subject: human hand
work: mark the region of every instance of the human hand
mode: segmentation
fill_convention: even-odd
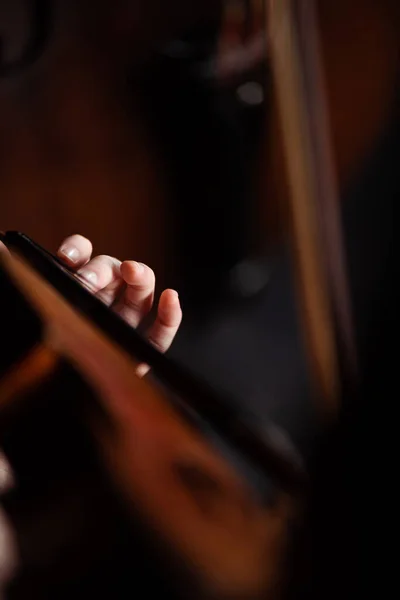
[[[80,235],[72,235],[63,241],[57,253],[58,257],[70,268],[87,281],[93,293],[122,317],[127,323],[136,328],[148,314],[153,307],[155,288],[155,275],[151,268],[144,264],[129,260],[122,262],[110,256],[102,255],[92,257],[93,246],[89,240]],[[146,336],[149,342],[161,352],[166,352],[172,343],[179,328],[182,318],[182,313],[177,292],[167,288],[162,293],[159,300],[156,317],[149,329]],[[150,368],[146,365],[140,365],[137,370],[137,374],[142,377]]]

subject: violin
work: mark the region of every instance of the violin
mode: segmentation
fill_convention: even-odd
[[[381,312],[387,298],[391,298],[390,235],[382,210],[372,232],[367,228],[362,252],[351,248],[353,225],[343,233],[339,193],[366,157],[383,127],[394,98],[393,90],[398,68],[397,3],[368,3],[363,6],[374,31],[385,69],[375,68],[380,76],[373,102],[364,102],[365,113],[354,115],[353,103],[342,105],[338,52],[341,28],[340,7],[355,21],[358,15],[355,5],[277,1],[262,6],[255,2],[257,17],[249,29],[255,35],[241,64],[264,82],[266,61],[274,92],[264,139],[258,137],[263,153],[260,210],[282,215],[272,219],[274,248],[290,233],[291,255],[296,274],[296,297],[312,401],[318,415],[304,480],[312,480],[305,496],[291,485],[299,472],[297,451],[286,453],[292,437],[284,427],[284,441],[266,438],[243,415],[243,406],[234,410],[234,436],[230,430],[232,398],[225,399],[191,375],[147,350],[132,333],[126,334],[104,314],[96,321],[81,296],[68,293],[65,272],[61,281],[55,267],[43,269],[44,251],[31,244],[29,252],[21,248],[21,237],[5,237],[15,256],[4,261],[4,285],[10,299],[10,314],[40,315],[46,334],[35,332],[33,347],[39,343],[39,362],[28,363],[28,386],[22,390],[6,373],[4,445],[7,457],[23,485],[7,492],[3,509],[19,552],[19,575],[10,578],[8,597],[25,598],[33,588],[38,597],[59,597],[97,588],[106,594],[117,582],[129,580],[130,556],[141,559],[139,571],[153,564],[159,588],[184,597],[226,598],[295,597],[303,591],[333,597],[339,592],[351,595],[354,588],[335,575],[337,563],[344,564],[349,581],[357,571],[352,559],[358,552],[354,531],[349,471],[356,462],[349,442],[358,430],[367,388],[376,390],[379,373],[387,372],[370,347],[388,348],[390,336],[390,311]],[[372,238],[379,251],[371,262],[369,285],[357,278],[364,250]],[[241,84],[246,73],[226,70],[223,39],[217,64],[225,86]],[[152,365],[156,381],[138,382],[132,374],[135,363],[144,360]],[[370,45],[360,34],[356,38],[349,31],[346,48],[361,51],[348,54],[348,65]],[[56,374],[33,399],[28,396],[43,372]],[[21,439],[37,440],[40,431],[43,442],[36,455],[28,456]],[[95,496],[92,489],[101,490],[102,501],[86,523]],[[60,516],[77,507],[66,528],[60,527]],[[99,522],[106,522],[110,536],[99,540]],[[54,395],[63,398],[61,416],[54,413]],[[355,86],[358,92],[367,70],[366,61]],[[294,552],[291,546],[300,522],[301,536]],[[303,379],[290,382],[300,397]],[[76,432],[77,448],[70,449],[71,431]],[[30,505],[38,508],[37,518],[29,518]],[[295,334],[283,335],[287,350]],[[76,402],[68,408],[71,384]],[[44,486],[49,495],[46,501],[40,498]],[[228,40],[237,29],[225,29]],[[187,467],[186,456],[197,458],[194,462]],[[260,33],[266,52],[259,51]],[[39,540],[45,531],[50,541]],[[273,481],[274,492],[265,496]],[[15,373],[25,363],[16,362]],[[30,474],[40,470],[37,480]]]
[[[13,256],[2,256],[2,284],[7,312],[4,327],[12,340],[2,352],[2,375],[0,389],[2,449],[11,466],[15,484],[3,494],[2,509],[12,525],[17,547],[17,584],[8,597],[21,597],[28,586],[35,597],[60,596],[64,585],[70,592],[82,569],[90,570],[100,565],[115,542],[111,542],[104,555],[94,547],[103,528],[102,509],[123,518],[128,531],[137,518],[159,553],[163,547],[164,561],[179,564],[189,581],[180,593],[189,597],[195,588],[200,597],[256,597],[279,584],[278,568],[285,529],[303,492],[306,476],[291,442],[271,424],[254,423],[215,392],[145,343],[140,336],[87,291],[58,261],[23,235],[9,232],[2,237]],[[97,489],[101,510],[95,509],[96,519],[89,515],[90,527],[81,529],[80,518],[86,519],[87,487]],[[163,387],[139,380],[134,373],[136,365],[145,360]],[[65,510],[73,532],[71,540],[60,521]],[[75,492],[82,496],[75,515],[69,499]],[[103,499],[105,480],[118,500]],[[74,546],[82,543],[93,555],[88,557]],[[270,553],[273,559],[267,573],[264,560]],[[21,445],[32,444],[30,452],[21,451]],[[23,325],[23,332],[13,329],[19,320]],[[52,527],[46,524],[50,509]],[[72,559],[66,558],[71,552],[79,554]],[[92,540],[92,527],[99,529]],[[96,586],[101,581],[96,570]]]

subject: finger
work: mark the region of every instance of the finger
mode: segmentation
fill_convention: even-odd
[[[66,238],[62,243],[57,252],[58,257],[62,259],[68,266],[75,268],[79,268],[86,264],[90,260],[93,250],[92,243],[86,238],[80,235],[73,235]]]
[[[155,284],[155,276],[153,271],[146,265],[132,261],[124,261],[121,266],[121,275],[126,285],[125,291],[114,308],[119,315],[133,327],[137,327],[142,319],[150,312],[153,304]]]
[[[182,320],[182,312],[178,295],[176,291],[168,289],[161,294],[156,319],[148,333],[148,341],[162,353],[166,352],[173,342]],[[136,372],[138,376],[143,377],[149,369],[148,365],[143,364],[138,367]]]
[[[106,255],[99,255],[88,262],[85,266],[78,270],[77,274],[88,284],[92,292],[96,294],[106,304],[111,305],[117,298],[121,289],[123,282],[121,275],[121,262],[114,258]]]
[[[167,289],[161,294],[158,307],[156,320],[148,333],[148,340],[161,352],[166,352],[172,343],[178,330],[182,320],[182,313],[178,293],[172,289]]]

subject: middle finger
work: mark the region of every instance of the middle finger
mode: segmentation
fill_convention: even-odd
[[[149,313],[153,305],[155,285],[155,275],[151,268],[144,264],[133,261],[124,261],[121,266],[121,274],[126,286],[124,293],[119,299],[114,308],[118,314],[133,327],[137,327],[142,319]]]
[[[90,261],[82,268],[78,271],[78,275],[84,279],[89,284],[91,291],[97,295],[100,299],[108,305],[111,305],[117,297],[123,283],[120,270],[121,262],[115,258],[105,255],[99,255]]]

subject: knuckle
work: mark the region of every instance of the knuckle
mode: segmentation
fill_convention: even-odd
[[[159,311],[158,318],[161,325],[165,328],[169,330],[176,330],[179,326],[182,320],[182,311],[179,307],[173,310],[166,313]]]
[[[98,255],[92,259],[91,263],[93,263],[101,268],[105,267],[109,267],[113,269],[120,266],[120,262],[115,258],[111,256],[103,254],[99,255]]]
[[[156,279],[155,274],[152,268],[147,265],[143,264],[144,270],[144,274],[146,283],[142,286],[145,288],[154,289]]]
[[[151,336],[148,339],[149,343],[159,351],[162,352],[164,352],[166,348],[166,346],[165,342],[163,343],[155,338]]]
[[[163,328],[163,329],[167,331],[175,329],[176,325],[175,326],[175,321],[169,316],[170,315],[166,316],[159,315],[158,318],[159,323]]]
[[[124,294],[123,299],[124,306],[130,310],[132,310],[136,312],[140,311],[142,308],[142,304],[134,299],[129,297],[127,294]]]
[[[97,255],[93,260],[95,260],[99,262],[106,262],[108,263],[113,262],[114,259],[111,256],[103,254],[99,254],[101,255]]]

